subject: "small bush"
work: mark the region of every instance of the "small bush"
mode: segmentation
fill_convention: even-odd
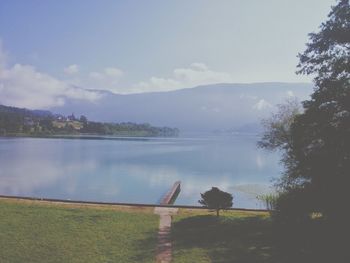
[[[261,195],[257,196],[257,199],[262,202],[266,209],[271,211],[276,209],[277,200],[278,198],[278,194],[263,194],[265,195]]]
[[[222,209],[226,209],[232,207],[233,203],[233,198],[232,194],[222,191],[218,188],[216,187],[212,187],[212,189],[202,194],[201,195],[202,199],[198,201],[201,204],[205,207],[216,210],[217,214],[218,217],[219,215],[219,211]]]

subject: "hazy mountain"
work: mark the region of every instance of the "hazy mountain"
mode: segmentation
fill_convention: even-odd
[[[84,114],[91,120],[111,122],[127,122],[148,123],[159,126],[177,127],[182,131],[238,131],[242,132],[258,130],[260,119],[267,116],[273,111],[276,104],[282,103],[288,98],[295,96],[304,101],[312,91],[312,84],[304,83],[255,83],[253,84],[217,84],[166,92],[142,93],[138,94],[120,95],[102,91],[103,97],[94,103],[80,100],[68,100],[64,106],[51,109],[52,111],[66,115],[72,113],[76,115]]]

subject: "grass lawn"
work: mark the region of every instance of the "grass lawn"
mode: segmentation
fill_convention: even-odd
[[[180,210],[179,214],[174,218],[173,229],[172,233],[174,245],[173,255],[174,263],[187,262],[196,262],[200,263],[213,262],[270,262],[270,255],[273,249],[268,233],[270,228],[268,213],[240,212],[233,211],[221,212],[219,219],[215,215],[201,210],[193,211]]]
[[[232,211],[222,212],[218,219],[213,213],[195,210],[191,211],[187,210],[180,210],[179,214],[174,219],[172,228],[173,248],[173,263],[193,263],[222,262],[232,263],[236,262],[243,263],[256,263],[271,262],[280,263],[289,262],[297,263],[306,262],[310,263],[317,262],[349,262],[338,252],[344,252],[344,248],[337,251],[331,249],[332,243],[340,243],[334,234],[332,239],[330,234],[325,231],[323,226],[315,222],[307,226],[291,228],[284,226],[275,226],[267,213],[251,212],[242,212]]]
[[[153,208],[113,206],[65,204],[59,203],[3,199],[0,199],[0,263],[25,262],[49,262],[133,262],[155,262],[155,254],[159,217],[153,214]],[[180,209],[178,214],[173,217],[172,231],[173,247],[173,263],[204,263],[209,262],[270,263],[337,262],[341,263],[350,262],[350,258],[348,254],[348,242],[343,242],[340,236],[348,237],[346,230],[327,227],[321,222],[316,221],[306,225],[293,227],[273,224],[268,214],[264,212],[246,212],[232,211],[222,212],[219,218],[206,210],[188,209]]]
[[[159,217],[153,214],[153,208],[118,208],[98,206],[86,206],[57,204],[28,201],[20,201],[0,199],[0,263],[17,262],[21,263],[40,262],[147,262],[154,262]]]

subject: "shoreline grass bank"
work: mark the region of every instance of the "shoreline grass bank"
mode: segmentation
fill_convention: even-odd
[[[152,208],[159,207],[172,207],[177,208],[201,210],[208,211],[207,208],[201,206],[181,205],[172,204],[172,205],[153,204],[147,203],[132,203],[110,202],[84,201],[80,200],[60,199],[46,198],[34,197],[24,196],[20,196],[0,195],[0,200],[2,199],[25,200],[43,202],[51,203],[74,204],[104,206],[114,206],[118,207],[118,206],[141,207],[148,207]],[[241,208],[228,208],[227,211],[235,211],[258,212],[269,212],[269,210],[263,209]]]
[[[157,230],[159,222],[159,217],[153,214],[153,209],[142,207],[123,207],[97,206],[82,204],[68,204],[28,200],[0,199],[0,209],[1,213],[0,222],[0,262],[4,263],[21,262],[139,262],[154,262]]]
[[[132,205],[134,206],[120,205],[75,203],[8,198],[0,198],[0,263],[25,262],[154,262],[157,243],[157,235],[159,224],[159,216],[154,214],[154,206]],[[332,251],[342,252],[341,248],[333,250],[332,244],[336,234],[329,235],[321,222],[316,221],[307,226],[296,228],[275,225],[271,220],[268,212],[260,211],[233,210],[223,211],[219,217],[206,209],[190,208],[179,208],[177,215],[173,216],[171,231],[174,263],[245,262],[287,263],[292,262],[347,262],[345,261],[331,261],[343,256]]]
[[[159,220],[159,216],[154,215],[154,206],[132,205],[134,206],[84,203],[55,202],[51,201],[11,198],[0,198],[0,210],[1,214],[0,223],[0,262],[4,263],[21,262],[154,262]],[[176,222],[187,217],[206,216],[213,214],[206,209],[188,208],[181,208],[179,216],[174,218]],[[239,217],[252,216],[259,214],[267,216],[267,212],[231,211],[223,213],[233,214]],[[191,262],[191,256],[189,260],[184,262]]]

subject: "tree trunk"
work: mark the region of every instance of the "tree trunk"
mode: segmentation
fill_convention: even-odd
[[[219,216],[219,209],[216,210],[217,214],[216,212],[218,218]]]

